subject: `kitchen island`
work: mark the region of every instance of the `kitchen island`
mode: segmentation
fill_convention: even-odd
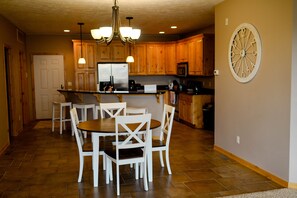
[[[143,91],[99,91],[77,90],[73,90],[59,89],[58,91],[63,94],[67,102],[78,103],[85,103],[99,105],[100,102],[104,103],[105,102],[127,102],[127,107],[136,107],[147,108],[148,112],[152,114],[152,118],[161,121],[163,111],[164,101],[164,95],[165,91],[159,91],[152,93],[147,93]],[[158,136],[158,129],[153,129],[153,136]]]

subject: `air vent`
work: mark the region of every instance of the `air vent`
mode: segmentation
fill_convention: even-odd
[[[25,33],[18,29],[17,30],[17,41],[24,44],[25,42]]]

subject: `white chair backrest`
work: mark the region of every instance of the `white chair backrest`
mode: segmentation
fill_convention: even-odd
[[[120,149],[139,148],[143,148],[144,146],[144,155],[146,152],[146,147],[148,142],[148,138],[151,138],[150,124],[151,122],[151,114],[145,114],[143,115],[121,116],[119,116],[115,117],[116,139],[116,150],[117,160],[118,158]],[[140,132],[144,134],[146,138],[143,140],[138,136]],[[124,142],[123,140],[119,141],[119,134],[120,136],[125,138]],[[125,136],[124,136],[120,133],[124,131],[125,131]]]
[[[126,110],[127,106],[126,102],[120,102],[116,103],[100,103],[100,114],[101,118],[105,118],[105,114],[109,115],[109,117],[113,118],[119,115],[126,115]]]
[[[161,127],[160,136],[160,140],[163,140],[164,136],[167,136],[165,138],[166,145],[169,145],[172,128],[173,122],[174,117],[175,107],[169,106],[171,105],[164,104],[163,114],[162,118]]]
[[[141,108],[127,107],[126,111],[126,115],[138,115],[145,114],[147,113],[147,109],[145,108]]]
[[[72,108],[70,111],[70,115],[71,119],[72,128],[74,131],[75,136],[79,152],[82,153],[83,151],[82,147],[84,144],[84,140],[82,132],[77,127],[78,122],[79,124],[76,108]]]

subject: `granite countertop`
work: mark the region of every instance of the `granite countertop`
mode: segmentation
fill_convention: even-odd
[[[144,92],[144,90],[132,91],[99,91],[83,90],[79,90],[63,89],[58,89],[60,90],[56,90],[60,92],[77,93],[94,94],[149,94],[147,95],[152,94],[163,94],[166,92],[163,90],[157,90],[157,92]]]

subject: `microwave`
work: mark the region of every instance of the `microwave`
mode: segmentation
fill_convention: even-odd
[[[186,62],[181,62],[183,63],[178,63],[177,66],[177,76],[182,77],[186,77],[188,74],[188,63]]]

